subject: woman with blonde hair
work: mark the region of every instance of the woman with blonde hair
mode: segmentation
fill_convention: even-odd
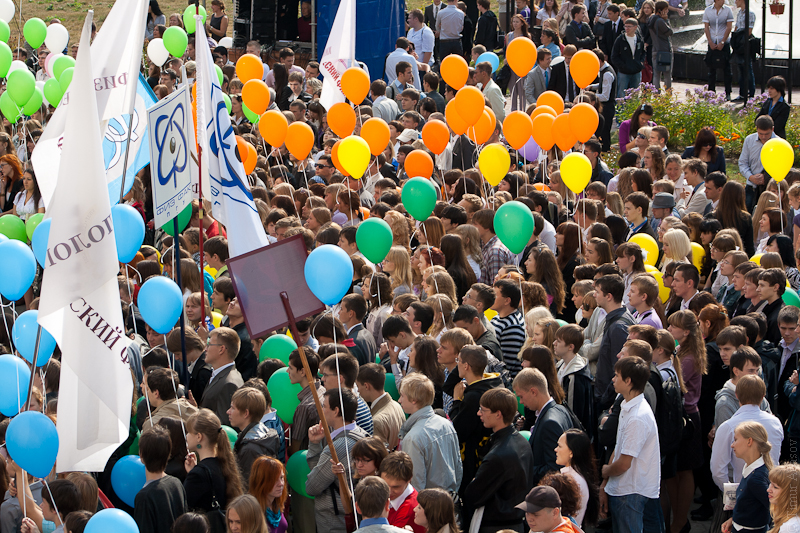
[[[427,299],[426,303],[430,305],[434,311],[434,317],[433,324],[428,334],[438,342],[445,331],[455,327],[452,319],[452,315],[456,305],[450,297],[445,294],[434,294]]]
[[[288,484],[286,480],[286,470],[283,464],[278,459],[268,456],[261,456],[254,461],[251,470],[249,482],[249,493],[255,497],[265,517],[269,533],[285,533],[289,524],[282,512],[288,497]]]
[[[685,263],[687,264],[691,262],[692,246],[686,233],[679,229],[670,229],[664,235],[662,239],[663,247],[663,255],[661,267],[662,274],[664,273],[667,265],[672,262]]]
[[[533,343],[545,346],[552,350],[553,343],[556,337],[556,333],[560,326],[555,318],[540,318],[535,324],[533,330]]]
[[[265,519],[258,500],[253,495],[247,494],[243,494],[235,499],[228,505],[226,515],[227,533],[269,533]]]
[[[410,254],[411,250],[409,245],[410,239],[409,223],[407,218],[403,216],[400,212],[392,210],[386,213],[384,219],[389,225],[392,231],[394,246],[403,246]]]
[[[479,233],[476,227],[470,224],[461,224],[455,228],[454,233],[458,235],[462,238],[464,249],[466,253],[469,264],[476,276],[476,279],[480,279],[482,262],[481,243]]]
[[[383,272],[389,276],[394,297],[395,296],[411,292],[412,282],[412,273],[409,253],[403,246],[392,246],[381,265]]]
[[[624,216],[624,203],[622,199],[621,193],[612,191],[607,193],[606,198],[606,205],[611,212],[615,215],[620,216]],[[632,192],[632,188],[630,188],[630,175],[628,175],[627,186],[630,189],[629,192]]]
[[[331,215],[330,210],[325,207],[314,207],[311,211],[307,219],[304,224],[304,227],[308,229],[316,236],[317,234],[323,226],[331,221]]]
[[[774,467],[769,473],[770,484],[767,490],[767,494],[770,502],[770,511],[773,522],[773,527],[769,533],[795,533],[800,530],[800,502],[797,497],[800,492],[800,467],[795,462]]]
[[[744,530],[766,532],[770,522],[770,506],[768,492],[770,488],[770,472],[774,466],[770,453],[773,445],[769,442],[767,432],[763,425],[755,421],[745,421],[736,426],[733,442],[731,446],[736,457],[745,462],[744,472],[741,480],[736,490],[736,503],[733,510],[733,516],[722,525],[722,532],[740,531]],[[789,496],[795,500],[798,496],[794,494]],[[739,527],[733,528],[734,521]]]
[[[533,341],[535,325],[542,319],[554,319],[547,305],[533,307],[526,311],[525,318],[526,340],[522,350],[536,343]]]
[[[423,286],[429,299],[434,294],[443,294],[449,297],[454,302],[458,302],[455,283],[450,275],[445,271],[432,271],[424,280]]]
[[[777,195],[773,192],[765,191],[759,198],[752,216],[753,240],[754,246],[757,246],[763,238],[767,235],[766,231],[761,230],[761,225],[762,215],[769,209],[775,208],[775,209],[779,208]],[[0,162],[3,160],[0,157]]]

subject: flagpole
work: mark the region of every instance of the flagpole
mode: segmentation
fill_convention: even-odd
[[[130,144],[132,125],[133,127],[133,116],[134,112],[132,109],[129,116],[129,120],[127,134],[125,148],[124,164],[120,189],[119,203],[122,204],[123,200],[124,194],[126,175],[128,167],[128,159]]]
[[[183,291],[181,283],[181,259],[180,254],[178,216],[176,215],[173,219],[174,236],[173,255],[175,262],[175,269],[177,285]],[[185,386],[189,386],[188,366],[186,356],[185,329],[185,317],[184,312],[181,312],[180,317],[181,348],[182,352],[183,370],[182,380]],[[200,324],[202,328],[204,325],[204,317]],[[204,301],[201,307],[204,307]]]
[[[206,320],[205,307],[206,300],[205,293],[205,288],[204,252],[203,248],[204,240],[204,229],[203,214],[204,212],[202,186],[202,149],[196,141],[198,157],[197,156],[198,172],[198,186],[199,208],[198,214],[199,220],[199,242],[200,268],[201,278],[203,282],[201,285],[202,303],[201,308],[201,327],[205,327],[205,318]],[[195,0],[196,12],[199,17],[199,0]],[[196,109],[195,105],[195,123],[197,129],[197,124]],[[195,129],[195,141],[197,138],[197,132]]]
[[[37,324],[37,329],[34,354],[29,385],[28,398],[26,404],[29,411],[30,409],[30,402],[33,386],[34,380],[36,373],[42,330],[42,326]],[[44,388],[44,381],[41,386]],[[46,405],[46,401],[42,403]],[[42,391],[43,395],[44,397],[44,391]],[[19,383],[17,385],[19,388]]]

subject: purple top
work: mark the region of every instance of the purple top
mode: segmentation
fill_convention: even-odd
[[[619,145],[621,154],[627,152],[626,144],[632,141],[633,139],[631,136],[631,118],[622,122],[619,127]],[[647,125],[651,127],[656,125],[653,121],[649,121]]]
[[[281,513],[281,518],[278,526],[274,529],[268,525],[269,533],[286,533],[288,527],[288,523],[285,514]]]
[[[689,355],[680,358],[680,361],[682,374],[687,391],[684,397],[684,403],[687,413],[694,413],[698,412],[697,404],[700,396],[702,376],[695,368],[693,356]]]
[[[648,325],[652,326],[657,330],[663,329],[662,323],[657,313],[652,309],[651,309],[640,316],[638,312],[634,313],[634,318],[638,324]]]

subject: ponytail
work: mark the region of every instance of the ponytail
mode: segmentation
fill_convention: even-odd
[[[752,439],[754,442],[768,470],[771,470],[774,466],[770,453],[773,445],[768,441],[768,436],[765,427],[758,422],[750,421],[746,421],[739,424],[735,430],[743,439]]]
[[[243,493],[241,482],[241,478],[236,459],[232,451],[227,434],[223,429],[220,420],[214,412],[204,408],[191,417],[186,423],[187,431],[201,433],[212,443],[216,445],[215,456],[219,463],[226,483],[226,496],[228,503]]]

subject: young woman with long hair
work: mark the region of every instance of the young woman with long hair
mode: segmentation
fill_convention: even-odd
[[[461,302],[465,294],[477,280],[475,273],[468,260],[463,240],[458,234],[449,234],[443,236],[440,243],[440,248],[445,257],[445,267],[456,285],[456,290],[458,298],[458,302]]]
[[[412,344],[409,354],[409,371],[419,372],[429,378],[434,383],[435,394],[433,408],[440,408],[443,406],[442,389],[445,379],[444,368],[438,361],[438,353],[439,343],[434,339],[426,335],[417,336]]]
[[[581,247],[582,233],[580,226],[574,222],[564,222],[557,227],[556,232],[556,240],[558,253],[557,260],[557,264],[562,276],[565,294],[571,294],[571,289],[575,280],[573,273],[574,269],[582,262],[579,252]],[[565,298],[564,307],[558,314],[557,318],[569,320],[574,316],[577,310],[571,299]]]
[[[288,484],[286,480],[286,468],[278,459],[268,456],[262,456],[255,460],[251,468],[249,483],[249,493],[256,498],[266,519],[269,533],[285,533],[288,526],[287,520],[282,511],[288,496]]]
[[[797,267],[796,259],[793,252],[793,246],[791,238],[784,235],[773,235],[767,240],[766,253],[776,253],[781,257],[782,267],[786,273],[789,282],[794,290],[800,289],[800,272]]]
[[[467,259],[467,261],[475,274],[476,279],[480,278],[482,262],[481,246],[479,233],[475,226],[468,224],[462,224],[455,228],[453,233],[460,236],[462,239]]]
[[[24,172],[22,180],[23,190],[17,193],[14,199],[12,213],[24,222],[32,215],[36,213],[45,213],[45,208],[36,178],[33,170],[28,169]]]
[[[0,203],[2,203],[2,213],[7,214],[12,212],[14,205],[14,201],[18,193],[23,190],[23,171],[22,164],[16,155],[9,153],[0,157],[0,196]]]
[[[702,128],[697,133],[694,145],[686,148],[682,155],[682,160],[687,160],[691,158],[696,158],[706,163],[707,167],[707,174],[718,171],[724,173],[726,172],[725,156],[723,147],[718,146],[716,137],[712,128]]]
[[[411,292],[412,282],[412,275],[410,257],[407,250],[403,247],[399,246],[392,246],[382,264],[382,271],[389,276],[393,293],[393,296]]]
[[[769,208],[762,213],[758,223],[758,234],[761,238],[756,249],[756,253],[762,253],[766,252],[767,243],[771,237],[780,234],[782,230],[782,226],[786,226],[783,212],[777,208]]]
[[[663,235],[662,242],[662,246],[663,254],[661,270],[662,274],[670,263],[675,262],[682,264],[689,264],[692,252],[692,248],[691,243],[686,233],[679,229],[670,229]]]
[[[235,498],[227,507],[226,515],[227,533],[269,533],[264,514],[258,500],[252,495],[246,493]]]
[[[458,300],[455,283],[451,276],[445,271],[433,271],[433,269],[426,269],[426,271],[431,270],[430,274],[423,280],[423,287],[427,295],[428,299],[436,294],[442,294],[448,296],[452,302],[456,303]],[[433,267],[437,269],[442,267]]]
[[[553,343],[556,337],[556,333],[560,326],[557,320],[551,317],[538,318],[533,327],[533,334],[530,339],[532,342],[531,346],[535,344],[545,346],[552,350]]]
[[[434,317],[433,324],[428,334],[435,338],[438,342],[442,335],[445,331],[454,327],[452,316],[454,310],[457,305],[450,297],[445,294],[434,294],[425,301],[434,309]]]
[[[630,287],[634,277],[642,273],[646,273],[642,249],[638,244],[630,242],[624,242],[616,248],[616,262],[622,273],[625,283],[625,292],[623,298],[623,304],[629,305],[629,295]]]
[[[651,179],[651,184],[661,179],[665,176],[665,157],[663,152],[659,146],[649,146],[645,151],[642,157],[645,170],[649,172]],[[651,194],[647,195],[652,198],[652,188],[651,190]]]
[[[710,215],[721,223],[723,228],[732,228],[739,234],[744,245],[744,250],[750,258],[755,254],[754,235],[754,229],[751,217],[745,206],[745,191],[743,185],[733,180],[729,180],[722,189],[717,207]]]
[[[556,259],[553,253],[547,248],[533,248],[526,261],[525,266],[529,276],[528,281],[540,283],[545,289],[552,300],[550,302],[550,309],[554,316],[562,314],[565,308],[566,290],[563,278]]]
[[[418,505],[413,509],[415,514],[414,521],[416,524],[426,528],[426,533],[460,533],[456,518],[453,500],[448,492],[439,488],[421,490],[417,496],[417,501]]]
[[[578,524],[596,524],[599,516],[599,488],[597,476],[597,467],[591,441],[584,431],[576,429],[571,429],[560,435],[556,449],[556,463],[561,467],[561,472],[571,476],[578,484],[581,494],[581,506],[575,518]]]
[[[800,491],[800,465],[790,463],[774,467],[769,473],[769,479],[770,483],[767,492],[770,503],[770,511],[773,522],[773,527],[769,533],[788,533],[800,531],[800,500],[796,497]]]
[[[735,531],[732,526],[734,521],[746,530],[755,531],[766,531],[771,519],[769,501],[770,479],[769,474],[774,466],[770,453],[773,445],[769,442],[767,432],[763,425],[755,421],[746,421],[739,424],[734,431],[734,439],[731,447],[736,457],[744,461],[745,465],[744,469],[750,471],[740,482],[736,492],[736,503],[733,510],[733,516],[722,525],[722,532]],[[789,497],[796,499],[796,494]]]
[[[680,310],[668,317],[669,331],[678,343],[677,357],[680,361],[685,386],[687,390],[684,399],[684,406],[695,428],[701,428],[701,421],[698,406],[701,390],[702,376],[707,373],[706,347],[701,334],[696,315],[690,310]],[[678,455],[677,475],[666,481],[670,501],[673,512],[673,531],[680,531],[686,523],[695,488],[693,469],[702,467],[704,462],[701,431],[694,431],[690,439],[682,441]]]
[[[204,408],[189,418],[186,423],[186,442],[190,453],[186,456],[185,463],[187,474],[184,485],[188,507],[192,509],[199,509],[206,513],[212,511],[214,498],[221,508],[227,508],[227,504],[242,494],[241,475],[227,435],[223,430],[219,419],[213,411]]]
[[[433,247],[440,248],[440,243],[442,238],[446,233],[441,221],[438,217],[432,216],[421,223],[421,227],[416,234],[417,239],[420,245],[428,245]]]
[[[382,334],[382,326],[384,322],[392,312],[392,291],[390,278],[386,274],[369,272],[371,273],[364,275],[363,280],[362,290],[369,305],[369,311],[366,321],[366,327],[373,335],[378,346],[384,341]]]
[[[207,298],[204,300],[202,292],[192,292],[186,299],[184,305],[184,309],[187,321],[190,328],[199,334],[202,328],[204,334],[200,336],[205,343],[208,333],[214,329],[212,317],[212,310]],[[201,309],[205,307],[205,324],[201,324]]]
[[[614,262],[613,254],[611,245],[607,240],[596,237],[592,237],[587,243],[584,255],[587,263],[598,265],[606,264]]]
[[[777,194],[769,191],[766,191],[760,195],[752,216],[753,234],[753,239],[756,246],[760,243],[761,239],[767,235],[770,230],[769,225],[762,227],[763,217],[764,213],[772,209],[777,210],[779,206]]]
[[[566,395],[557,377],[557,373],[554,356],[551,348],[543,345],[535,345],[526,348],[519,354],[524,368],[535,368],[541,371],[547,379],[548,387],[551,396],[557,404],[561,404],[565,401]]]

